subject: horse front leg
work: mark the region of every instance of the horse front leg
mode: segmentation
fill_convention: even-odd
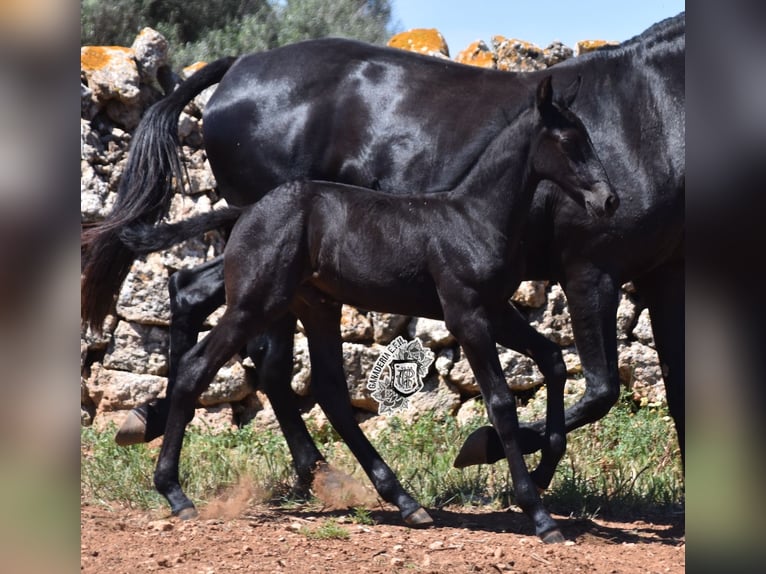
[[[185,353],[195,345],[206,318],[225,302],[225,295],[223,279],[223,256],[219,256],[200,266],[190,270],[179,270],[170,277],[169,284],[171,319],[169,333],[170,346],[169,353],[169,370],[165,397],[132,409],[115,435],[117,445],[124,446],[150,441],[162,435],[166,425],[170,400],[178,375],[178,366]]]
[[[519,428],[514,395],[506,383],[497,352],[491,321],[486,310],[476,305],[477,297],[468,295],[464,304],[442,297],[442,304],[447,327],[453,334],[464,351],[484,398],[489,418],[498,434],[510,468],[516,501],[533,523],[537,535],[546,543],[564,542],[564,538],[555,522],[543,505],[537,488],[526,466],[518,440]]]
[[[633,280],[638,292],[646,303],[649,310],[654,338],[665,385],[668,407],[676,428],[682,464],[685,464],[685,300],[684,263],[680,261],[664,265],[646,276]]]
[[[524,455],[541,449],[542,456],[538,467],[530,474],[539,489],[544,490],[549,486],[559,462],[565,453],[566,439],[563,396],[566,379],[566,368],[560,347],[533,329],[513,305],[508,304],[493,314],[491,319],[497,343],[523,354],[533,359],[544,376],[547,390],[546,423],[544,436],[520,426],[517,440]],[[454,462],[456,468],[479,464],[493,463],[505,456],[503,445],[494,427],[481,427],[472,433],[465,442]]]
[[[619,396],[619,377],[617,367],[616,320],[619,286],[612,276],[591,268],[569,273],[565,288],[574,335],[586,380],[586,391],[579,401],[564,411],[564,424],[566,433],[603,417],[616,402]],[[467,454],[458,461],[464,466],[471,464],[492,463],[502,458],[502,445],[498,436],[488,427],[482,427],[470,435],[460,452],[466,450]],[[546,420],[521,423],[520,428],[520,440],[524,452],[528,454],[542,448],[547,443],[546,434],[549,426]],[[545,474],[542,470],[535,478],[544,484]],[[558,408],[548,403],[548,416]],[[535,359],[542,372],[544,361]],[[549,391],[549,401],[553,394]],[[559,380],[553,376],[552,381]]]
[[[432,525],[433,520],[417,501],[404,490],[396,476],[360,429],[355,419],[343,368],[342,341],[339,327],[341,308],[339,304],[320,304],[304,305],[297,311],[306,331],[312,370],[312,392],[330,422],[354,455],[382,498],[398,508],[406,524],[419,527]]]
[[[574,336],[586,381],[585,393],[576,403],[565,411],[565,423],[567,432],[596,421],[606,415],[619,398],[620,384],[618,371],[616,317],[619,298],[620,284],[615,276],[590,266],[568,270],[566,283],[562,284],[567,298]],[[539,431],[541,425],[537,423],[529,426]]]

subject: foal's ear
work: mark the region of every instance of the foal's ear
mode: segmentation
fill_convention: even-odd
[[[553,97],[551,76],[550,75],[543,78],[538,85],[536,93],[536,105],[539,111],[543,113],[550,109],[553,104]]]
[[[576,79],[566,88],[564,90],[561,96],[561,101],[566,108],[570,108],[578,93],[582,83],[582,76],[578,75]]]

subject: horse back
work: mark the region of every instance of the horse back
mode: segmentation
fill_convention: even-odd
[[[301,178],[324,179],[368,187],[377,187],[391,193],[414,189],[424,192],[437,192],[453,188],[469,170],[484,149],[517,110],[528,104],[537,76],[487,70],[398,50],[338,38],[303,42],[241,58],[225,76],[206,107],[204,126],[205,145],[217,181],[232,203],[249,203],[279,183]]]

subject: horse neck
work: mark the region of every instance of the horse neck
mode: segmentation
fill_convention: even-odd
[[[533,107],[529,107],[519,112],[488,146],[477,162],[462,181],[451,193],[453,199],[463,204],[480,205],[484,224],[493,224],[505,233],[516,220],[524,218],[539,180],[533,175],[531,163],[534,141],[539,129],[537,112]]]

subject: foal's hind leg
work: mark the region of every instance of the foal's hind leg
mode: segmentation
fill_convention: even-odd
[[[434,522],[427,513],[403,488],[392,470],[383,460],[356,423],[343,370],[342,341],[339,328],[341,307],[335,304],[307,304],[301,303],[297,311],[306,331],[312,368],[312,392],[334,428],[355,456],[382,498],[398,507],[405,522],[412,526],[427,526]]]
[[[196,402],[201,393],[207,388],[218,370],[246,343],[251,328],[258,323],[250,313],[240,310],[227,310],[221,320],[202,341],[195,345],[182,359],[179,364],[177,384],[171,396],[165,435],[155,471],[154,479],[155,487],[169,502],[173,514],[185,519],[197,515],[194,505],[181,488],[179,478],[179,465],[181,449],[187,423],[193,416]]]
[[[297,490],[304,495],[308,495],[318,463],[324,460],[307,429],[299,410],[295,395],[290,386],[293,367],[293,340],[296,322],[295,316],[287,313],[262,337],[248,344],[248,353],[257,365],[259,382],[268,397],[286,441],[291,454],[298,479]]]

